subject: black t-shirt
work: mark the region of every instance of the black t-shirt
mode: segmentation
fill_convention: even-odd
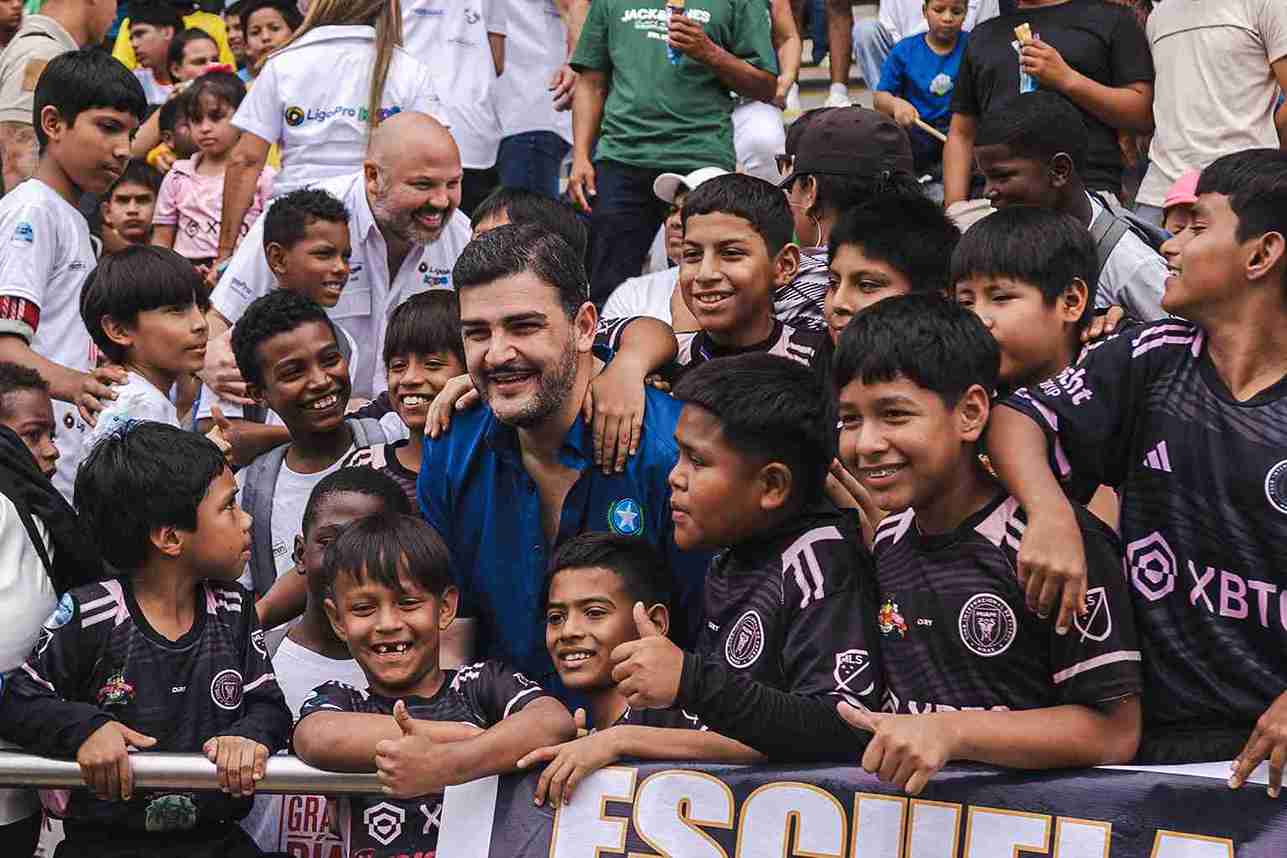
[[[1210,362],[1201,328],[1172,318],[1099,341],[1051,384],[1021,390],[1002,404],[1030,416],[1048,435],[1052,470],[1063,480],[1078,477],[1117,488],[1122,498],[1120,530],[1143,656],[1145,737],[1140,756],[1160,760],[1178,757],[1166,748],[1173,737],[1192,756],[1223,760],[1239,750],[1259,717],[1287,687],[1287,439],[1287,377],[1244,402],[1235,400]],[[1196,744],[1184,738],[1186,734],[1203,734]]]
[[[821,381],[825,389],[829,389],[830,366],[833,353],[830,338],[824,330],[800,328],[775,320],[771,334],[764,341],[743,347],[728,347],[719,345],[704,331],[677,333],[678,349],[677,356],[668,374],[672,382],[677,383],[684,374],[702,363],[719,358],[754,353],[765,353],[786,358],[809,367]]]
[[[1000,495],[950,533],[930,536],[919,532],[912,509],[886,517],[877,528],[874,547],[880,604],[875,615],[888,688],[885,709],[912,714],[969,709],[1024,710],[1067,704],[1091,705],[1140,692],[1140,653],[1136,640],[1130,599],[1121,569],[1120,544],[1110,530],[1083,509],[1077,510],[1088,566],[1088,612],[1067,635],[1057,635],[1052,619],[1041,619],[1026,609],[1024,593],[1016,574],[1018,549],[1027,520],[1015,499]]]
[[[1071,0],[1055,6],[1022,10],[981,23],[971,32],[952,100],[952,111],[980,118],[993,109],[1003,109],[1005,103],[1019,94],[1019,58],[1014,27],[1028,22],[1034,35],[1055,48],[1071,68],[1104,86],[1120,87],[1139,82],[1153,82],[1154,70],[1147,38],[1128,9],[1097,0]],[[1082,115],[1088,129],[1088,154],[1083,179],[1088,188],[1120,194],[1122,166],[1116,131],[1083,108]]]
[[[408,855],[434,855],[443,811],[441,793],[404,799],[381,795],[354,796],[341,805],[341,826],[345,831],[346,854],[368,858],[397,858]],[[533,701],[549,696],[540,686],[498,661],[487,661],[447,671],[440,689],[430,698],[411,696],[402,698],[413,718],[431,721],[468,723],[486,729],[523,709]],[[341,682],[328,682],[314,689],[301,707],[301,721],[316,712],[351,712],[392,715],[396,699],[354,688]]]

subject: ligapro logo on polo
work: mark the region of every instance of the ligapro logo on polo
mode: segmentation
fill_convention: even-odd
[[[360,122],[366,122],[370,114],[367,107],[342,105],[326,108],[304,108],[297,106],[289,106],[284,111],[284,120],[289,127],[298,127],[306,123],[321,123],[336,117],[344,117],[354,119]],[[379,119],[382,121],[403,111],[400,106],[393,106],[379,111]]]

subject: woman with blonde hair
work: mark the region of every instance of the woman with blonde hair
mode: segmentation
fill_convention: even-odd
[[[282,170],[275,181],[274,196],[361,168],[368,131],[386,117],[404,111],[424,112],[441,118],[441,105],[429,70],[402,49],[402,14],[399,0],[311,0],[304,21],[289,40],[265,59],[250,93],[235,114],[232,123],[244,132],[230,157],[225,178],[218,262],[230,258],[240,237],[242,220],[252,201],[258,179],[273,143],[281,147]]]

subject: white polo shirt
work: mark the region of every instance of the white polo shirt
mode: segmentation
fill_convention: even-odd
[[[96,350],[79,313],[81,289],[97,261],[85,216],[43,182],[33,176],[0,199],[0,333],[20,335],[38,355],[72,370],[87,372],[95,366]],[[53,405],[60,456],[53,483],[70,502],[75,474],[81,461],[87,427],[74,405],[55,400]]]
[[[534,131],[549,131],[558,134],[569,143],[573,141],[571,127],[571,111],[556,111],[548,85],[554,74],[567,60],[567,32],[555,3],[551,0],[509,0],[504,72],[497,83],[496,100],[502,138]]]
[[[403,0],[404,45],[408,53],[434,70],[436,84],[443,100],[452,134],[460,150],[463,167],[469,169],[486,169],[495,165],[501,135],[495,99],[496,79],[487,33],[506,34],[506,0]]]
[[[468,219],[457,210],[437,241],[412,249],[394,277],[389,276],[387,246],[370,210],[363,173],[358,172],[317,183],[317,187],[339,197],[350,213],[349,226],[352,249],[350,277],[337,304],[327,314],[360,345],[360,356],[350,370],[354,396],[371,398],[387,388],[382,352],[387,319],[395,307],[413,295],[436,288],[452,289],[451,273],[456,260],[472,236]],[[263,251],[263,215],[244,238],[211,296],[212,305],[224,318],[235,324],[250,303],[277,287]]]
[[[233,124],[281,147],[282,170],[275,180],[274,197],[360,168],[364,158],[369,128],[367,109],[372,67],[375,60],[375,31],[370,25],[320,26],[287,48],[276,53],[265,65],[233,118]],[[382,100],[382,111],[385,116],[404,111],[424,112],[447,122],[430,70],[401,49],[394,49]]]

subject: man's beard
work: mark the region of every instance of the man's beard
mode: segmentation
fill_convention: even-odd
[[[379,193],[371,204],[372,214],[381,232],[387,236],[414,244],[430,244],[440,237],[448,222],[451,210],[426,206],[410,211],[393,210],[386,202],[387,196]],[[442,214],[441,225],[435,229],[424,227],[416,221],[415,215],[422,212]]]
[[[570,339],[568,345],[556,364],[539,373],[536,391],[513,413],[496,415],[503,423],[518,428],[528,428],[539,424],[560,410],[566,402],[574,386],[577,370],[577,350]],[[486,370],[473,377],[475,385],[489,405],[495,408],[488,398],[490,376],[501,373],[532,371],[533,367],[525,363],[513,362],[491,370]]]

